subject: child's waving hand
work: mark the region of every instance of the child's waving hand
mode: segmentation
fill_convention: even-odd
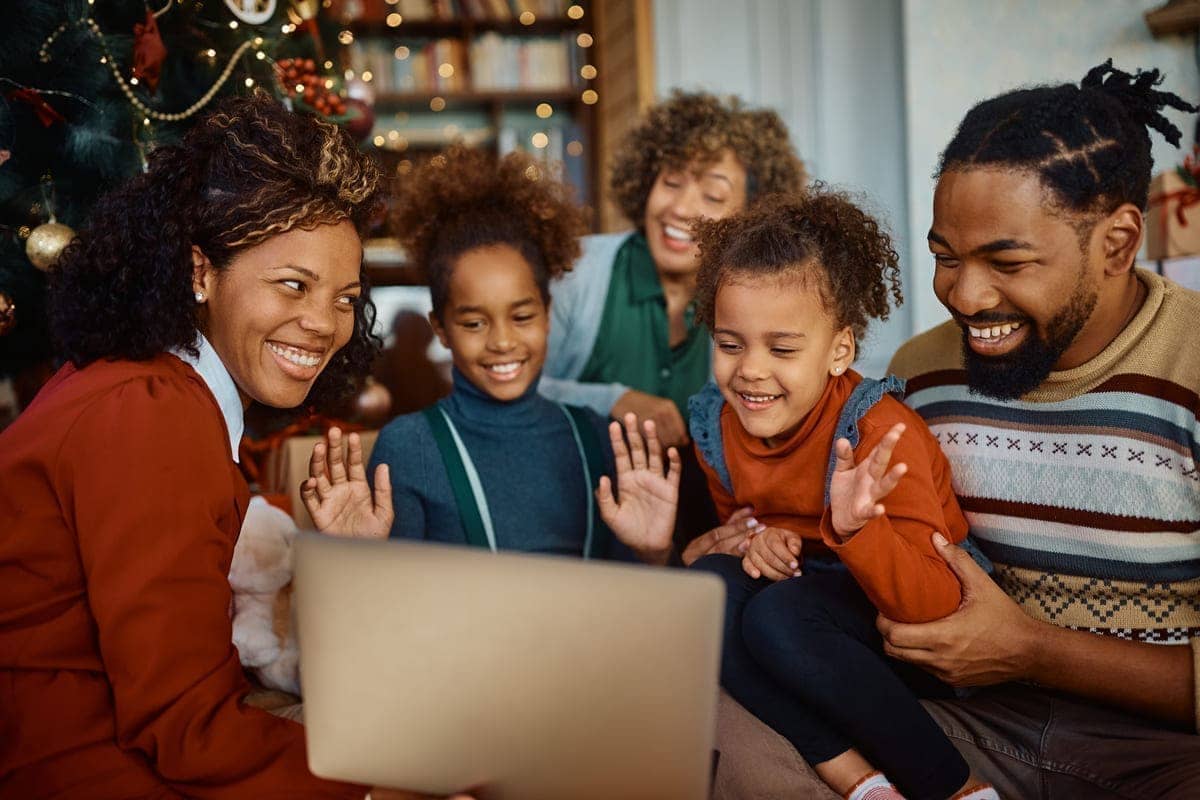
[[[681,464],[677,450],[673,446],[667,450],[669,469],[664,473],[661,448],[654,421],[644,421],[645,441],[639,432],[636,415],[629,413],[624,416],[624,426],[629,443],[627,447],[619,422],[611,422],[609,429],[616,465],[616,479],[620,502],[614,498],[612,483],[607,476],[601,476],[597,496],[601,516],[617,538],[632,549],[643,560],[649,563],[665,563],[670,551],[678,498]]]
[[[904,423],[898,423],[891,428],[866,459],[856,466],[854,462],[854,453],[848,440],[843,438],[836,442],[836,462],[830,484],[830,510],[832,527],[841,541],[847,541],[871,520],[885,514],[885,507],[880,501],[894,489],[907,470],[907,465],[902,463],[888,468],[894,449],[905,429]]]
[[[343,459],[341,430],[334,426],[328,433],[328,443],[321,441],[315,445],[310,460],[310,477],[302,484],[301,496],[318,530],[329,535],[364,538],[387,538],[394,518],[390,478],[387,465],[382,463],[376,468],[374,497],[367,481],[360,437],[355,433],[349,434],[347,452]]]

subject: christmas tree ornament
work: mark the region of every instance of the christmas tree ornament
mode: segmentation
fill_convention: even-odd
[[[8,93],[9,98],[26,104],[32,107],[43,127],[49,127],[56,123],[65,123],[66,119],[42,97],[41,93],[34,89],[25,87],[13,90]]]
[[[295,58],[278,60],[275,65],[277,79],[281,89],[296,104],[307,110],[314,111],[327,117],[337,118],[346,114],[346,102],[332,90],[332,80],[320,78],[316,70],[316,63],[313,59]]]
[[[369,137],[374,127],[374,112],[372,106],[364,100],[357,98],[347,98],[344,102],[348,114],[354,115],[344,124],[347,130],[355,140],[360,142]]]
[[[26,253],[31,263],[40,270],[45,271],[51,270],[66,247],[75,236],[75,232],[69,227],[56,221],[52,218],[49,222],[40,225],[33,229],[26,242]]]
[[[16,138],[16,127],[11,108],[6,99],[0,94],[0,167],[11,158]]]
[[[145,22],[134,25],[135,40],[133,49],[134,63],[132,76],[145,83],[151,93],[157,89],[162,65],[166,58],[167,51],[160,34],[155,13],[147,9]]]
[[[261,25],[269,21],[275,13],[277,6],[277,0],[224,0],[225,4],[231,13],[241,22],[251,25]]]
[[[11,297],[4,292],[0,292],[0,337],[8,334],[16,325],[16,306]]]
[[[287,13],[290,20],[297,28],[306,30],[312,38],[319,61],[325,60],[323,47],[319,33],[319,28],[316,21],[320,6],[320,0],[292,0]]]

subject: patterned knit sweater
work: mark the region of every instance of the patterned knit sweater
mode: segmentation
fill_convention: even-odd
[[[913,339],[897,353],[890,370],[908,381],[907,403],[924,417],[951,462],[954,487],[977,543],[997,565],[997,583],[1033,617],[1061,626],[1158,644],[1191,644],[1200,667],[1200,399],[1200,346],[1195,337],[1200,318],[1200,295],[1149,272],[1137,272],[1149,293],[1141,310],[1104,351],[1078,368],[1054,373],[1019,401],[1000,401],[970,393],[965,384],[960,327],[950,321]]]

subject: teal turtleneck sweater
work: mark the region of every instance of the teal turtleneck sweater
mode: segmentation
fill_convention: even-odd
[[[537,380],[521,397],[509,402],[498,401],[474,386],[457,370],[453,372],[453,392],[437,403],[450,417],[478,471],[493,522],[498,548],[505,550],[581,555],[586,531],[586,507],[596,486],[586,487],[577,446],[566,416],[558,405],[536,393]],[[426,418],[420,412],[399,416],[383,428],[371,455],[369,476],[379,462],[389,464],[396,517],[390,536],[462,544],[467,541],[443,462]],[[590,412],[606,452],[607,473],[611,475],[613,462],[605,420]]]

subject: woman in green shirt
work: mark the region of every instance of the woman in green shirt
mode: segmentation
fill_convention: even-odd
[[[649,109],[626,135],[614,156],[611,184],[616,204],[636,227],[635,231],[585,237],[581,259],[553,289],[549,349],[540,386],[540,393],[560,401],[589,407],[604,416],[622,418],[627,413],[655,421],[664,446],[687,444],[686,399],[702,387],[710,375],[711,337],[694,321],[693,304],[698,259],[691,228],[694,219],[720,219],[745,208],[758,194],[800,192],[807,176],[780,117],[770,109],[748,109],[736,98],[724,100],[707,93],[679,93]],[[678,533],[684,540],[712,525],[703,478],[686,448]]]

